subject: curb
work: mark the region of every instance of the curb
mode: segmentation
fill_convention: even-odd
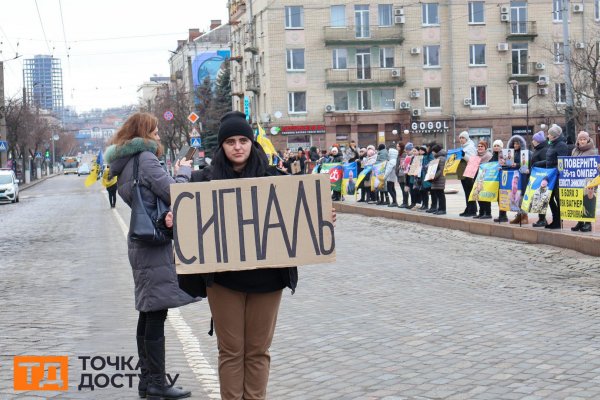
[[[31,182],[27,184],[22,185],[24,186],[19,185],[19,192],[26,190],[48,179],[58,176],[60,174],[53,174],[46,176]]]
[[[574,250],[590,256],[600,257],[600,237],[575,235],[569,233],[529,227],[521,227],[485,222],[468,219],[463,219],[448,217],[433,216],[422,213],[395,211],[345,204],[335,201],[334,206],[337,212],[358,214],[371,217],[380,217],[424,224],[437,227],[463,231],[479,235],[497,237],[535,244],[542,244]]]

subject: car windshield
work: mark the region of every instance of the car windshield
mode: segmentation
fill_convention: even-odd
[[[0,184],[7,184],[12,183],[12,179],[10,175],[0,175]]]

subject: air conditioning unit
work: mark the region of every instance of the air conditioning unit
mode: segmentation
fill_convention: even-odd
[[[575,48],[578,49],[584,49],[585,47],[585,43],[583,42],[576,42],[575,44]]]
[[[325,111],[327,112],[331,112],[334,111],[334,106],[332,105],[326,105],[325,107]]]
[[[501,14],[500,17],[500,21],[503,22],[509,22],[510,20],[510,15],[508,14]]]
[[[576,13],[582,13],[584,10],[584,5],[582,4],[573,4],[573,12]]]
[[[472,104],[472,100],[469,96],[468,98],[464,98],[463,103],[466,106],[471,106]]]
[[[404,9],[402,8],[397,8],[395,9],[394,10],[394,16],[403,16],[404,14]]]
[[[401,72],[400,69],[392,69],[391,72],[391,76],[395,78],[399,78],[401,76]]]
[[[501,6],[500,9],[500,13],[503,14],[508,14],[510,11],[510,7],[508,6]]]
[[[410,102],[408,101],[401,101],[399,104],[399,108],[403,110],[411,109],[410,108]]]
[[[535,69],[538,70],[544,70],[545,68],[545,64],[540,62],[537,62],[535,65]]]
[[[498,43],[497,46],[498,51],[507,51],[509,50],[509,46],[508,43]]]
[[[397,15],[399,16],[394,16],[394,23],[397,24],[404,24],[405,22],[405,16],[403,15]]]
[[[411,90],[410,93],[410,97],[414,99],[420,97],[420,91],[418,90]]]
[[[416,55],[421,53],[421,48],[419,47],[414,47],[410,49],[410,54]]]
[[[548,88],[538,88],[538,95],[548,95],[549,91]]]
[[[413,109],[412,112],[412,116],[415,117],[421,116],[422,112],[422,110],[420,109]]]
[[[549,76],[544,76],[540,75],[542,76],[538,76],[538,79],[537,84],[540,86],[544,86],[548,85],[549,81]]]

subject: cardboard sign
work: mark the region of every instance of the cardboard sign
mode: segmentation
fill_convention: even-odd
[[[335,262],[335,245],[329,177],[321,174],[222,180],[199,183],[171,184],[171,195],[174,224],[174,243],[175,261],[178,274],[202,273],[284,267],[331,262]]]
[[[291,174],[294,175],[299,174],[301,171],[301,164],[299,160],[295,160],[297,161],[292,162],[290,166],[291,168]]]
[[[414,156],[410,165],[408,175],[413,176],[421,176],[422,163],[423,157],[422,155],[417,155],[419,156]]]
[[[478,171],[481,160],[481,157],[477,156],[471,156],[463,173],[463,176],[471,178],[475,177]]]
[[[427,171],[425,177],[424,181],[430,181],[434,179],[438,169],[440,159],[438,158],[435,159],[429,162]]]

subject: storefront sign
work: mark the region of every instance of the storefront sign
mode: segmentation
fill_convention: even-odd
[[[469,135],[473,137],[491,136],[492,130],[491,128],[469,128],[468,131]]]
[[[299,126],[285,126],[281,127],[281,134],[285,135],[308,134],[325,134],[325,125],[303,125]]]
[[[449,120],[444,120],[442,121],[428,121],[412,122],[411,127],[411,131],[414,133],[430,134],[433,133],[440,133],[449,131]]]
[[[513,126],[512,129],[512,135],[519,135],[524,136],[533,134],[533,129],[532,131],[531,125],[528,130],[526,126]]]

